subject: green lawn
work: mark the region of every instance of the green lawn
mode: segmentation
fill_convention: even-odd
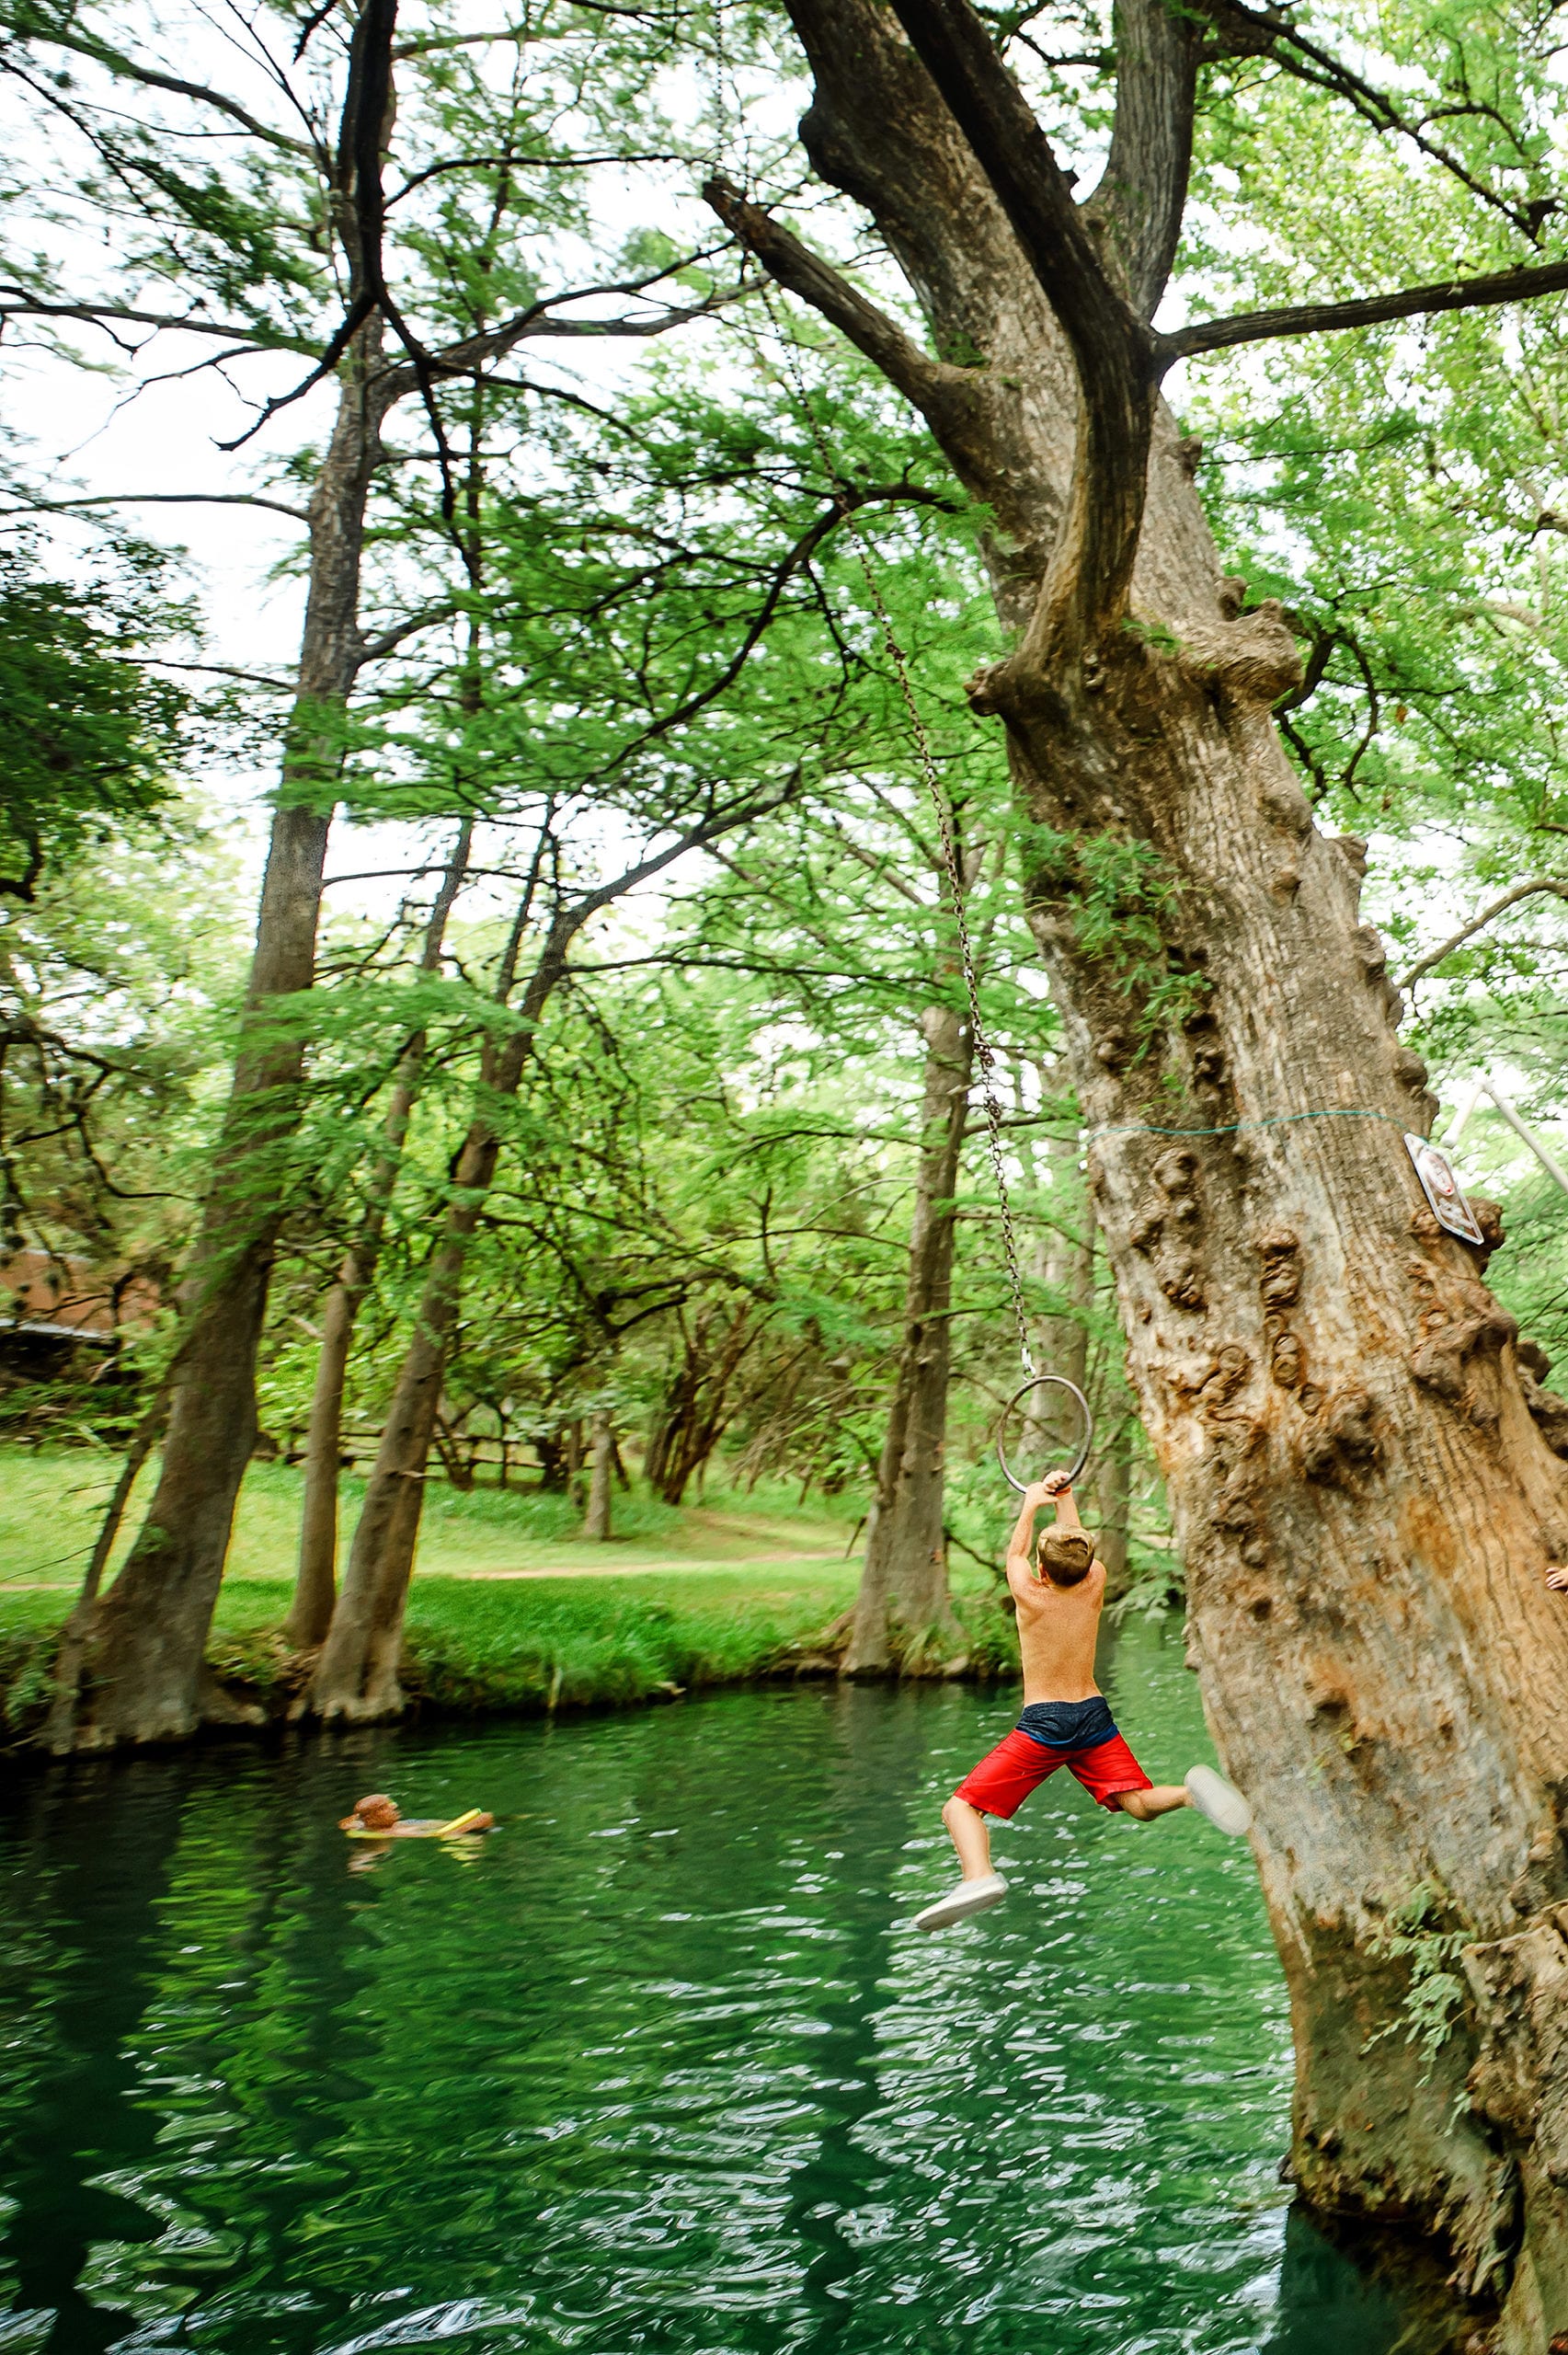
[[[420,1575],[470,1576],[511,1571],[658,1569],[776,1561],[782,1565],[844,1558],[855,1520],[796,1505],[792,1489],[764,1485],[748,1495],[711,1484],[702,1503],[674,1509],[640,1492],[614,1497],[615,1536],[608,1546],[578,1536],[581,1515],[567,1498],[484,1487],[464,1494],[434,1480],[428,1488],[417,1569]],[[0,1591],[40,1585],[75,1589],[119,1465],[108,1452],[64,1448],[35,1450],[0,1445]],[[272,1580],[288,1576],[297,1545],[302,1482],[298,1470],[256,1464],[244,1482],[228,1568],[229,1581]],[[155,1464],[148,1465],[133,1498],[112,1572],[125,1550],[155,1479]],[[346,1547],[363,1492],[361,1479],[344,1479],[340,1524]]]
[[[780,1487],[742,1494],[710,1485],[704,1503],[676,1509],[642,1495],[616,1496],[617,1536],[608,1546],[580,1540],[578,1511],[564,1499],[486,1488],[463,1494],[431,1482],[406,1623],[405,1680],[411,1690],[451,1708],[537,1710],[563,1706],[625,1703],[778,1670],[803,1656],[853,1600],[858,1575],[858,1537],[852,1511],[838,1518]],[[106,1453],[0,1447],[0,1713],[16,1728],[29,1717],[46,1693],[52,1637],[70,1608],[117,1465]],[[299,1522],[301,1475],[284,1466],[255,1465],[246,1480],[209,1652],[214,1667],[261,1690],[288,1685],[298,1670],[275,1633],[287,1609]],[[1011,1626],[996,1608],[994,1587],[959,1561],[955,1580],[977,1664],[1003,1673],[1016,1658]],[[120,1557],[152,1488],[152,1465],[128,1516]],[[344,1484],[345,1543],[363,1488],[358,1481]]]
[[[852,1601],[857,1576],[853,1521],[799,1507],[790,1490],[761,1488],[748,1496],[710,1486],[704,1504],[674,1509],[642,1495],[616,1496],[617,1536],[609,1546],[581,1541],[577,1512],[567,1499],[486,1488],[462,1494],[431,1483],[407,1621],[406,1660],[410,1686],[448,1706],[538,1708],[578,1703],[637,1701],[668,1688],[732,1681],[765,1669],[790,1647],[807,1647]],[[0,1446],[0,1683],[16,1688],[12,1717],[39,1684],[43,1657],[33,1648],[61,1623],[71,1604],[116,1467],[113,1459],[70,1448],[35,1452]],[[300,1508],[300,1474],[283,1466],[255,1465],[246,1480],[210,1652],[215,1666],[264,1686],[289,1673],[289,1661],[271,1634],[286,1611]],[[153,1483],[150,1466],[127,1521],[125,1546]],[[363,1488],[350,1481],[344,1496],[346,1541]]]

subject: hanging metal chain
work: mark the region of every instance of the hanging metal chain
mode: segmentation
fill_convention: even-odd
[[[1027,1376],[1036,1375],[1001,1142],[1001,1115],[995,1086],[995,1060],[981,1017],[975,956],[966,912],[966,892],[948,801],[910,674],[907,656],[896,632],[859,517],[845,497],[849,488],[835,464],[796,361],[793,341],[784,334],[765,281],[761,287],[763,303],[782,350],[796,399],[825,473],[834,485],[910,727],[918,760],[936,819],[942,857],[951,895],[976,1059],[979,1068],[990,1157],[998,1197],[1005,1264],[1022,1365]]]

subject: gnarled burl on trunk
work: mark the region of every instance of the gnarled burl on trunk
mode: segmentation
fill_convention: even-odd
[[[1183,442],[1157,386],[1180,351],[1517,296],[1568,280],[1562,267],[1157,335],[1150,326],[1181,229],[1199,40],[1224,35],[1228,18],[1119,0],[1115,132],[1100,188],[1082,205],[967,0],[789,0],[817,90],[801,132],[817,172],[868,210],[929,319],[935,357],[762,210],[715,179],[708,200],[776,280],[843,331],[913,403],[993,525],[988,556],[1013,651],[971,685],[976,709],[1001,718],[1035,856],[1030,910],[1093,1129],[1090,1180],[1127,1335],[1129,1372],[1168,1483],[1189,1576],[1191,1649],[1221,1758],[1254,1804],[1258,1863],[1291,1994],[1297,2056],[1295,2179],[1317,2207],[1417,2230],[1446,2248],[1460,2292],[1503,2310],[1502,2346],[1537,2351],[1568,2325],[1568,2096],[1557,2028],[1568,1968],[1562,1726],[1568,1699],[1568,1612],[1542,1585],[1546,1561],[1568,1549],[1568,1481],[1519,1384],[1513,1323],[1484,1288],[1475,1257],[1435,1228],[1400,1137],[1430,1122],[1423,1066],[1397,1040],[1398,1003],[1376,934],[1359,920],[1363,846],[1322,836],[1276,737],[1270,706],[1299,675],[1284,618],[1222,576]],[[1254,47],[1276,38],[1262,18],[1237,18]]]

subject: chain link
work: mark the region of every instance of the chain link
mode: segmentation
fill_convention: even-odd
[[[766,282],[761,288],[763,303],[782,350],[797,402],[825,473],[834,485],[910,727],[919,763],[936,819],[941,854],[952,901],[976,1060],[979,1067],[990,1157],[997,1191],[1006,1269],[1022,1365],[1028,1377],[1036,1376],[1001,1140],[1001,1114],[996,1093],[994,1055],[981,1017],[976,964],[966,909],[966,890],[954,833],[950,807],[910,674],[907,656],[893,625],[864,533],[846,496],[849,487],[834,463],[789,339],[777,317]]]

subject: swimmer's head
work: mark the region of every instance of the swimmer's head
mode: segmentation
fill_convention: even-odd
[[[1062,1587],[1076,1586],[1087,1576],[1093,1560],[1093,1540],[1082,1530],[1053,1527],[1043,1533],[1039,1542],[1039,1560],[1042,1572],[1054,1583]]]
[[[390,1831],[399,1820],[400,1811],[394,1800],[385,1794],[373,1794],[361,1798],[356,1804],[351,1820],[365,1830]]]

